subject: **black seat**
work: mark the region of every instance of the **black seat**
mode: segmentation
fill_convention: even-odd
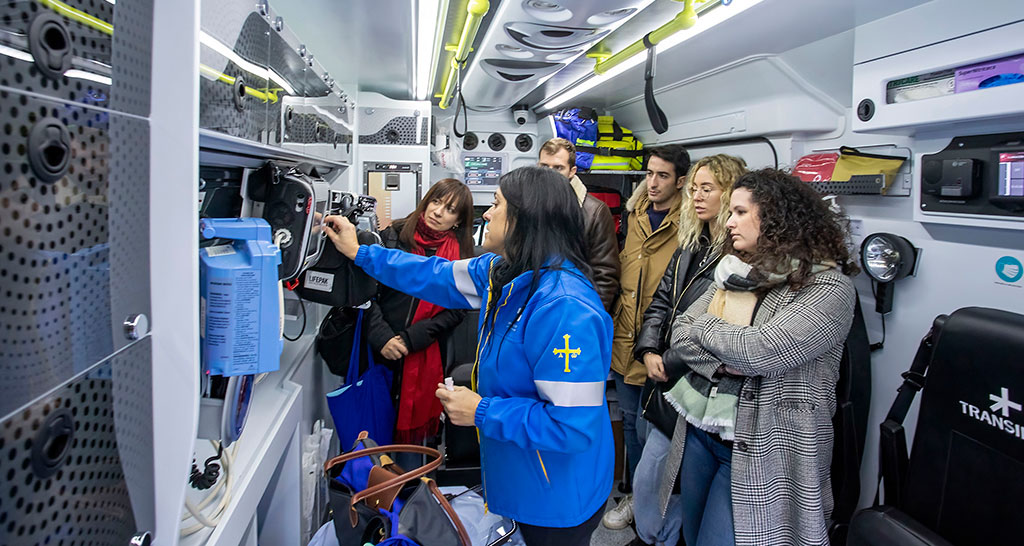
[[[443,462],[437,473],[437,482],[442,485],[463,485],[471,487],[480,483],[480,464],[479,445],[475,427],[455,426],[446,420],[442,428],[442,444]],[[449,335],[447,342],[445,373],[446,377],[452,377],[456,385],[470,387],[478,342],[477,328],[479,311],[468,311],[464,319]]]
[[[1024,521],[1019,508],[1024,492],[1024,356],[1024,315],[986,308],[963,308],[948,317],[940,316],[926,337],[882,428],[880,464],[885,504],[859,512],[851,523],[848,542],[849,546],[1020,544],[1024,535]],[[902,422],[914,396],[922,384],[924,388],[912,451],[907,458]]]
[[[858,297],[856,303],[852,326],[845,342],[836,389],[836,412],[833,418],[834,438],[831,478],[834,501],[834,506],[829,527],[829,538],[832,546],[842,546],[845,542],[849,524],[856,510],[860,495],[860,472],[866,438],[871,397],[871,349],[861,308]]]

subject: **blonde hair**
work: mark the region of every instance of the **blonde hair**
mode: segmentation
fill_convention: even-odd
[[[729,202],[734,182],[747,171],[745,161],[740,158],[723,154],[718,154],[701,158],[692,165],[688,173],[684,191],[684,200],[680,216],[679,243],[682,248],[692,250],[697,249],[704,222],[698,218],[689,189],[693,186],[696,174],[702,168],[707,167],[716,184],[722,191],[719,210],[715,218],[708,222],[711,236],[711,245],[718,247],[725,243],[727,232],[725,225],[729,216]]]

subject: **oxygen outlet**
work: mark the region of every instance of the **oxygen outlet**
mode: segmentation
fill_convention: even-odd
[[[45,118],[34,124],[29,134],[28,145],[29,162],[36,177],[44,183],[53,183],[64,177],[68,170],[71,159],[71,138],[70,133],[64,123],[55,118]]]
[[[72,39],[62,19],[50,13],[45,13],[35,18],[29,30],[29,48],[37,68],[44,75],[55,80],[60,80],[71,65],[72,57]]]

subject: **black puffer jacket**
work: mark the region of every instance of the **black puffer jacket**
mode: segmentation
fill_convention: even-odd
[[[465,311],[447,309],[430,318],[411,324],[417,306],[420,300],[381,284],[379,288],[377,298],[371,301],[370,308],[365,312],[366,321],[365,334],[378,362],[395,368],[398,362],[385,359],[380,355],[380,351],[389,340],[396,335],[400,335],[410,352],[422,350],[435,341],[439,341],[443,363],[445,350],[444,338],[464,319]],[[397,248],[407,252],[411,250],[398,238],[405,220],[397,221],[381,232],[382,245],[388,248]],[[428,255],[433,251],[428,249]]]
[[[668,350],[672,324],[676,316],[681,314],[706,291],[713,282],[714,269],[721,255],[720,250],[710,248],[707,238],[702,236],[700,248],[695,252],[678,248],[671,259],[650,305],[644,314],[642,327],[634,347],[635,358],[642,363],[644,354],[650,352],[661,355]],[[662,433],[671,438],[678,414],[663,397],[663,393],[670,389],[681,376],[684,370],[666,367],[665,371],[669,381],[658,383],[648,377],[641,393],[640,403],[642,416],[656,426]],[[697,268],[690,279],[686,274],[692,263]]]

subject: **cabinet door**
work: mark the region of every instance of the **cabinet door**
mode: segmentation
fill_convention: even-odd
[[[5,501],[0,509],[0,544],[127,544],[139,529],[153,529],[153,490],[151,380],[151,342],[145,338],[66,384],[40,397],[3,421],[0,431],[0,447],[4,454]]]
[[[66,0],[46,3],[32,0],[0,0],[0,43],[4,47],[0,62],[0,85],[69,101],[147,117],[150,112],[152,12],[152,1],[140,0],[121,2],[85,0]]]
[[[277,100],[277,91],[268,70],[269,35],[271,28],[264,15],[252,9],[257,5],[251,0],[219,0],[202,3],[200,41],[200,127],[251,141],[266,143],[268,138],[268,104]]]
[[[282,82],[275,85],[278,89],[277,100],[268,104],[268,122],[270,129],[270,144],[292,150],[301,153],[305,153],[305,144],[310,140],[303,126],[302,112],[307,92],[306,77],[311,71],[310,54],[300,40],[283,23],[278,29],[275,24],[274,32],[270,32],[268,64],[271,70]]]
[[[5,116],[0,134],[0,150],[4,157],[0,180],[0,419],[96,365],[131,342],[125,335],[124,319],[137,315],[150,316],[149,249],[149,125],[144,119],[0,90],[0,109]]]

